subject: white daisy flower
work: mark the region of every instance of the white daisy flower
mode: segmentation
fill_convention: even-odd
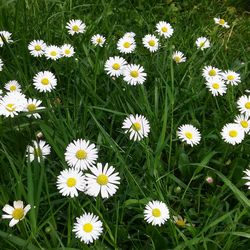
[[[98,157],[98,152],[96,147],[95,144],[90,144],[90,141],[88,141],[81,139],[77,139],[72,142],[67,146],[65,154],[65,159],[67,163],[70,167],[74,167],[78,169],[84,170],[94,165]]]
[[[45,159],[48,154],[49,156],[51,149],[50,145],[46,144],[46,142],[42,140],[38,141],[40,142],[34,141],[32,141],[32,146],[30,145],[27,146],[26,153],[27,153],[26,156],[29,160],[31,162],[35,160],[33,159],[37,159],[37,160],[40,164],[41,160],[41,159]]]
[[[177,134],[180,140],[184,142],[185,142],[193,147],[195,145],[199,144],[201,137],[200,133],[197,128],[190,124],[184,124],[178,128]]]
[[[227,90],[227,86],[225,85],[224,81],[222,81],[220,77],[214,77],[212,78],[205,83],[206,85],[206,86],[212,94],[214,96],[223,95],[225,94]]]
[[[150,125],[148,121],[144,116],[136,114],[135,116],[131,114],[125,119],[122,125],[122,128],[125,129],[125,133],[129,133],[130,134],[129,138],[130,140],[139,141],[143,139],[144,137],[148,137],[148,135],[150,131]]]
[[[108,75],[118,77],[121,75],[122,75],[124,67],[125,66],[127,65],[127,62],[124,58],[117,56],[113,57],[109,57],[105,64],[105,71],[106,71]]]
[[[126,32],[123,37],[126,38],[124,37],[129,38],[135,38],[136,34],[133,32]]]
[[[150,201],[146,206],[144,212],[144,219],[145,221],[146,219],[147,223],[154,225],[154,226],[157,225],[161,226],[163,224],[170,218],[169,211],[169,210],[166,204],[160,201]]]
[[[103,167],[101,163],[97,163],[97,167],[94,166],[90,168],[91,174],[90,173],[86,173],[86,194],[91,195],[89,196],[97,197],[100,192],[102,198],[107,198],[114,195],[116,192],[120,183],[120,178],[117,172],[113,172],[116,170],[113,166],[108,166],[107,162],[104,167]]]
[[[126,84],[132,85],[143,84],[146,79],[147,74],[144,71],[144,70],[143,66],[134,64],[130,64],[125,67],[124,66],[123,74],[124,78],[122,79],[128,83]]]
[[[57,80],[52,72],[48,71],[44,71],[36,74],[33,79],[33,84],[35,88],[36,89],[40,92],[50,92],[55,88],[57,84]]]
[[[40,100],[29,98],[28,98],[24,106],[24,110],[25,112],[29,112],[29,114],[27,114],[27,117],[34,117],[36,119],[40,119],[41,117],[42,116],[38,113],[35,112],[38,110],[45,109],[45,107],[41,107],[42,101]]]
[[[11,36],[13,34],[7,31],[0,31],[0,46],[1,48],[4,44],[4,39],[6,43],[10,43],[14,41],[11,39]]]
[[[135,50],[136,46],[136,44],[134,38],[124,37],[123,37],[119,39],[117,45],[117,49],[122,53],[126,53],[124,54],[131,53]]]
[[[214,22],[219,25],[225,28],[230,28],[230,27],[227,22],[223,19],[218,18],[214,18]]]
[[[44,54],[47,59],[57,60],[57,59],[61,58],[61,53],[62,53],[60,48],[59,47],[54,45],[49,45],[51,46],[47,46],[45,50]]]
[[[181,51],[175,51],[172,56],[172,59],[178,64],[186,61],[186,57],[184,55]]]
[[[69,168],[71,169],[66,169],[60,172],[60,174],[57,178],[57,188],[62,195],[65,196],[70,196],[71,198],[79,196],[78,195],[78,191],[82,191],[82,193],[85,189],[85,178],[82,172],[76,169],[75,169]]]
[[[21,92],[21,86],[16,80],[12,80],[6,83],[4,88],[8,91],[11,92],[16,92],[14,91],[18,92]]]
[[[159,48],[159,39],[157,39],[155,35],[147,34],[149,35],[144,36],[142,39],[143,44],[145,48],[149,49],[150,52],[154,52],[158,50]]]
[[[233,71],[229,70],[227,71],[223,73],[222,72],[222,77],[226,82],[227,84],[236,85],[241,82],[240,74],[237,73]]]
[[[216,78],[221,77],[222,73],[223,72],[219,69],[215,67],[208,65],[210,66],[205,66],[202,70],[202,75],[206,80],[210,80],[211,78],[218,77]]]
[[[241,143],[243,141],[244,137],[245,136],[244,131],[241,125],[234,123],[228,123],[222,128],[221,135],[224,141],[233,145]]]
[[[2,215],[2,219],[11,219],[9,225],[11,227],[12,227],[18,223],[20,221],[24,219],[27,213],[31,208],[31,205],[29,204],[24,207],[23,201],[19,200],[13,202],[13,207],[7,204],[4,206],[2,210],[7,214],[5,214]]]
[[[80,20],[75,20],[74,19],[70,20],[66,25],[67,30],[68,28],[68,33],[71,35],[82,33],[84,33],[86,31],[86,27],[85,23],[84,23]]]
[[[248,181],[244,184],[248,186],[248,189],[250,189],[250,168],[248,169],[247,169],[244,171],[243,171],[246,175],[242,178],[245,179]]]
[[[250,114],[250,96],[249,96],[244,95],[240,97],[237,102],[238,109],[239,109],[241,114],[244,114],[248,116],[249,118]]]
[[[31,55],[35,57],[42,57],[40,56],[44,55],[45,50],[47,45],[46,44],[43,40],[34,40],[30,42],[28,46],[28,50],[29,50]]]
[[[173,30],[172,26],[168,23],[164,21],[161,21],[156,24],[156,29],[158,30],[156,30],[159,34],[160,35],[165,37],[166,38],[170,38],[172,35],[174,30]]]
[[[74,48],[72,45],[68,44],[64,44],[61,48],[61,55],[65,57],[72,57],[74,54],[75,53]]]
[[[99,217],[91,213],[85,213],[81,216],[76,218],[76,222],[74,224],[73,230],[71,230],[75,233],[76,237],[77,238],[78,238],[86,244],[92,243],[93,241],[98,239],[102,233],[103,231],[103,225],[101,221],[100,222]]]
[[[4,64],[1,58],[0,59],[0,73],[3,69]]]
[[[209,38],[203,37],[199,37],[196,41],[196,45],[198,49],[203,50],[207,48],[211,47],[210,42],[208,39]]]
[[[103,47],[104,43],[105,43],[106,39],[105,37],[99,34],[95,34],[97,35],[93,35],[91,38],[91,41],[93,45]]]
[[[248,133],[250,129],[250,121],[248,116],[244,115],[240,115],[236,116],[236,117],[234,121],[235,123],[240,125],[243,129],[246,132],[244,133]]]

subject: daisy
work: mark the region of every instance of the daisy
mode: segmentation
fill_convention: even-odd
[[[166,204],[160,201],[150,201],[146,206],[144,212],[144,219],[149,223],[155,226],[155,225],[159,225],[160,226],[166,222],[170,217],[169,214],[169,210]]]
[[[210,41],[205,37],[199,37],[196,41],[197,48],[201,50],[203,50],[212,46],[210,46]]]
[[[46,144],[46,142],[42,140],[38,141],[40,142],[32,141],[32,146],[30,145],[27,146],[26,153],[27,153],[26,156],[29,160],[31,162],[35,160],[33,159],[37,159],[37,160],[40,164],[41,160],[41,159],[45,159],[48,154],[49,156],[51,149],[50,145]]]
[[[124,66],[128,65],[127,64],[126,60],[124,58],[117,56],[113,57],[109,57],[105,64],[105,71],[106,71],[108,75],[118,77],[123,73]]]
[[[241,114],[246,114],[244,115],[250,116],[250,96],[248,96],[244,95],[240,97],[237,102],[238,108],[239,109]]]
[[[233,145],[238,144],[242,142],[244,138],[244,131],[241,125],[234,123],[227,123],[223,128],[221,132],[221,135],[224,141]]]
[[[71,20],[66,24],[66,28],[68,29],[68,33],[71,35],[82,33],[84,33],[86,28],[85,22],[84,24],[81,20],[75,20],[73,19]]]
[[[219,69],[215,67],[208,65],[210,66],[205,66],[202,70],[202,76],[207,80],[208,80],[214,77],[221,77],[222,73],[223,72]]]
[[[131,53],[135,50],[136,46],[136,44],[134,38],[127,37],[123,37],[119,39],[117,45],[117,49],[122,53],[126,53],[124,54]]]
[[[123,37],[126,38],[124,37],[129,38],[133,38],[137,35],[133,32],[126,32]]]
[[[222,74],[222,78],[226,81],[227,84],[236,85],[241,82],[240,74],[236,73],[236,72],[229,70],[227,71]]]
[[[125,119],[122,125],[122,128],[125,129],[125,133],[130,133],[129,139],[131,140],[138,141],[142,140],[144,137],[148,137],[148,135],[150,131],[150,126],[148,121],[144,116],[136,114],[135,116],[131,114]]]
[[[77,198],[78,194],[78,191],[82,191],[82,193],[85,189],[85,179],[83,174],[81,171],[74,169],[70,168],[72,169],[66,169],[60,172],[60,174],[57,178],[57,188],[62,195],[65,196],[70,196],[71,198],[76,196]]]
[[[2,59],[0,57],[0,73],[3,69],[3,65],[4,66]]]
[[[103,167],[101,163],[97,163],[97,167],[94,166],[90,168],[91,174],[88,173],[84,176],[86,176],[86,185],[87,185],[86,189],[86,193],[91,196],[97,197],[100,192],[102,198],[107,198],[114,195],[116,192],[120,183],[120,178],[117,172],[113,172],[116,170],[113,166],[108,166],[108,162]]]
[[[134,64],[130,64],[125,67],[124,68],[123,74],[124,76],[123,80],[127,82],[127,84],[132,85],[143,84],[146,79],[147,74],[144,71],[144,70],[143,66]]]
[[[11,40],[11,36],[12,34],[10,32],[6,31],[0,31],[0,46],[1,48],[4,44],[4,42],[9,43],[13,42],[12,38]]]
[[[222,79],[218,77],[214,77],[212,78],[205,83],[206,85],[206,86],[212,94],[214,96],[223,95],[225,94],[227,90],[227,86],[225,85],[224,81],[220,80]]]
[[[16,92],[14,91],[21,92],[21,87],[19,83],[15,80],[12,80],[6,83],[4,88],[8,91],[11,92]]]
[[[61,55],[65,57],[71,57],[73,56],[75,52],[74,51],[74,47],[69,44],[64,44],[61,48]]]
[[[91,41],[93,45],[103,47],[104,43],[105,43],[106,39],[105,37],[99,34],[95,34],[97,35],[93,35],[91,38]]]
[[[60,58],[61,56],[61,50],[58,46],[52,45],[48,46],[47,46],[44,53],[46,58],[49,59],[56,60]]]
[[[36,89],[40,92],[50,92],[56,87],[57,83],[57,79],[56,79],[54,74],[49,71],[44,71],[36,74],[33,79],[33,84],[35,88]]]
[[[174,30],[173,30],[172,26],[168,23],[164,21],[161,21],[156,24],[156,29],[158,30],[156,30],[159,34],[160,35],[165,37],[166,38],[170,38],[172,35]]]
[[[41,117],[39,113],[35,113],[35,111],[43,109],[45,109],[45,107],[41,107],[40,104],[41,106],[42,101],[35,99],[28,98],[24,106],[24,110],[25,112],[29,112],[29,114],[27,114],[27,117],[32,117],[32,116],[36,119],[40,119]]]
[[[173,216],[174,223],[179,227],[184,228],[188,226],[194,226],[193,224],[191,225],[190,223],[186,223],[186,219],[184,218],[183,220],[182,216],[178,215],[177,216]]]
[[[91,213],[85,213],[81,216],[76,218],[76,223],[75,221],[73,229],[72,231],[76,234],[76,238],[78,238],[86,244],[92,243],[95,239],[96,241],[102,233],[103,231],[103,225],[101,221],[100,222],[99,217]]]
[[[43,40],[34,40],[30,42],[28,46],[28,50],[29,50],[31,55],[35,57],[42,57],[40,56],[44,55],[45,50],[47,45],[46,44]]]
[[[172,59],[178,64],[186,61],[186,57],[184,55],[181,51],[175,51],[172,56]]]
[[[246,132],[244,133],[248,133],[250,129],[250,121],[248,116],[244,115],[240,115],[236,116],[236,117],[234,121],[235,123],[240,125],[243,129]]]
[[[214,18],[214,22],[219,25],[225,28],[230,28],[230,27],[227,22],[223,19],[218,18]]]
[[[95,144],[90,144],[90,141],[88,141],[81,139],[77,139],[72,142],[67,146],[65,154],[65,159],[67,163],[70,167],[74,167],[78,169],[84,170],[94,165],[98,157],[98,152],[96,147]]]
[[[13,207],[7,204],[4,206],[2,210],[7,214],[5,214],[2,215],[2,219],[11,219],[9,225],[11,227],[12,227],[18,223],[20,221],[24,219],[27,213],[31,208],[31,205],[29,204],[24,207],[23,201],[19,200],[13,202]]]
[[[156,38],[156,36],[149,34],[147,35],[144,37],[143,37],[142,41],[145,48],[149,49],[150,52],[154,52],[158,50],[159,46],[159,39]]]
[[[248,186],[248,189],[250,189],[250,168],[248,169],[247,169],[244,171],[243,171],[246,175],[242,178],[245,179],[248,181],[244,184]]]
[[[193,147],[195,145],[199,144],[201,137],[200,133],[197,128],[190,124],[186,124],[179,127],[177,133],[178,136],[181,141],[185,142]]]

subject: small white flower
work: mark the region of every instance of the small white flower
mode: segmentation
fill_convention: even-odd
[[[9,43],[13,42],[13,40],[11,38],[12,33],[11,33],[7,31],[0,31],[0,46],[1,48],[4,44],[4,42]]]
[[[205,66],[202,71],[202,76],[207,80],[209,80],[215,77],[221,77],[222,73],[223,72],[219,69],[213,66],[208,65],[210,66]]]
[[[75,20],[74,19],[70,20],[66,25],[66,29],[67,28],[70,35],[78,34],[80,33],[84,33],[86,31],[86,27],[85,23],[84,23],[80,20]]]
[[[124,68],[123,72],[124,78],[122,79],[128,83],[126,84],[132,85],[143,84],[146,79],[147,74],[144,71],[144,70],[143,66],[134,64],[130,64],[125,67]]]
[[[97,35],[93,35],[91,38],[91,41],[93,45],[103,47],[104,43],[105,43],[106,39],[105,37],[99,34],[95,34]]]
[[[28,112],[27,117],[34,117],[36,119],[40,119],[41,117],[39,113],[36,113],[37,110],[45,109],[45,107],[41,107],[40,104],[41,106],[42,101],[35,99],[28,98],[24,106],[24,110],[22,111]]]
[[[177,135],[181,141],[185,142],[193,147],[195,145],[199,144],[201,137],[200,133],[197,128],[190,124],[185,124],[181,126],[178,129]]]
[[[243,128],[239,124],[233,123],[228,123],[222,128],[221,135],[224,141],[228,143],[233,145],[241,143],[243,140],[245,135],[244,132]]]
[[[172,56],[172,59],[178,64],[186,61],[186,57],[184,55],[181,51],[175,51]]]
[[[57,80],[52,72],[48,71],[44,71],[36,74],[33,79],[33,84],[35,88],[36,89],[40,92],[50,92],[55,88],[57,84]]]
[[[245,179],[248,181],[244,184],[248,187],[249,190],[250,188],[250,166],[249,169],[244,170],[246,171],[243,171],[246,175],[242,178]]]
[[[208,38],[204,37],[199,37],[196,41],[196,45],[198,49],[203,50],[207,48],[211,47],[210,44],[210,40],[209,42]]]
[[[41,159],[45,159],[48,154],[49,156],[51,149],[50,145],[46,144],[46,142],[42,140],[38,141],[40,142],[32,141],[32,145],[28,145],[26,151],[26,156],[29,160],[31,162],[35,160],[33,159],[37,159],[37,160],[40,164],[41,160]]]
[[[3,69],[4,64],[1,58],[0,59],[0,73]]]
[[[40,56],[44,55],[45,50],[47,45],[46,44],[43,40],[34,40],[30,42],[28,46],[28,50],[29,50],[31,55],[35,57],[42,57]]]
[[[64,44],[61,48],[61,52],[62,56],[67,57],[71,57],[73,56],[75,52],[74,51],[74,47],[72,45],[68,44]]]
[[[142,41],[145,48],[149,49],[150,52],[154,52],[158,50],[159,48],[159,39],[156,38],[156,36],[149,34],[147,35],[144,37],[143,37]]]
[[[44,52],[46,58],[49,59],[56,60],[60,58],[61,58],[61,50],[58,46],[52,45],[48,46],[47,46],[45,50],[45,54]]]
[[[14,91],[18,92],[21,92],[21,87],[19,83],[15,80],[12,80],[6,83],[4,88],[8,91],[11,92],[16,92]]]
[[[220,77],[214,77],[212,78],[205,83],[206,85],[206,86],[212,94],[214,96],[223,95],[225,94],[227,90],[227,86],[225,85],[224,81],[222,81]]]
[[[237,104],[239,110],[241,114],[244,114],[249,117],[250,115],[250,96],[242,95],[244,96],[242,96],[238,99]]]
[[[126,38],[135,38],[136,34],[133,32],[126,32],[123,37]]]
[[[250,129],[250,121],[248,116],[244,115],[240,115],[236,116],[236,117],[234,121],[235,123],[240,125],[243,129],[246,132],[244,133],[248,133]]]
[[[135,50],[136,46],[136,44],[134,38],[127,37],[123,37],[119,39],[117,45],[117,49],[122,53],[126,53],[124,54],[131,53]]]
[[[156,29],[158,30],[156,30],[159,34],[160,35],[165,37],[166,38],[170,38],[172,35],[174,30],[173,30],[172,26],[168,23],[164,21],[161,21],[156,24]]]
[[[240,74],[237,73],[233,71],[229,70],[227,71],[223,73],[222,72],[222,77],[226,82],[227,84],[236,85],[241,82]]]
[[[230,28],[230,27],[227,22],[223,19],[218,18],[214,18],[215,23],[225,28]]]
[[[128,65],[127,64],[126,60],[124,58],[117,56],[113,57],[109,57],[105,64],[105,71],[106,71],[108,75],[118,77],[123,73],[124,66]]]

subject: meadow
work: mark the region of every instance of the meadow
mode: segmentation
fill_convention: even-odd
[[[247,1],[167,0],[163,1],[65,0],[0,0],[0,31],[7,31],[12,34],[0,33],[0,81],[1,85],[0,102],[0,206],[1,210],[0,229],[0,250],[20,250],[141,249],[150,250],[219,249],[246,250],[250,248],[250,163],[250,76],[249,72],[250,54],[250,11]]]

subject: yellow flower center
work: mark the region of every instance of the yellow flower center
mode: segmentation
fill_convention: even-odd
[[[87,152],[81,149],[77,151],[76,154],[76,158],[80,160],[85,159],[86,159],[87,155]]]
[[[245,107],[246,109],[250,109],[250,102],[246,102]]]
[[[215,76],[216,75],[216,71],[213,69],[211,69],[208,74],[210,75],[208,76]]]
[[[152,215],[155,217],[160,217],[161,216],[161,212],[160,209],[156,208],[155,207],[152,211]]]
[[[78,32],[79,30],[79,26],[78,25],[74,25],[72,28],[73,31]]]
[[[35,156],[37,157],[41,157],[42,155],[41,149],[39,148],[35,148],[34,151]]]
[[[147,43],[151,46],[155,46],[155,44],[156,44],[154,40],[151,40]]]
[[[225,20],[224,19],[220,19],[219,22],[220,25],[224,25],[225,24]]]
[[[130,72],[130,76],[136,78],[139,76],[139,72],[136,70],[134,70]]]
[[[42,84],[44,85],[48,85],[49,83],[49,79],[47,78],[43,78],[41,81]]]
[[[11,112],[15,111],[15,107],[14,104],[11,103],[6,105],[6,110]]]
[[[190,132],[185,132],[185,136],[189,139],[192,139],[193,138],[193,134]]]
[[[27,108],[29,112],[35,111],[36,109],[36,105],[32,103],[30,104],[28,104]]]
[[[174,57],[175,62],[179,63],[181,61],[181,57],[177,56]]]
[[[18,208],[14,209],[14,211],[12,212],[12,216],[15,220],[19,220],[23,218],[24,216],[24,209],[22,208]]]
[[[168,29],[167,27],[163,27],[162,26],[161,31],[165,33],[166,31],[167,33]]]
[[[244,128],[248,128],[248,122],[244,120],[240,122],[241,126]]]
[[[96,182],[100,185],[106,185],[108,182],[108,176],[104,175],[105,174],[101,174],[97,177]]]
[[[51,51],[50,54],[52,56],[56,56],[57,54],[57,52],[55,51]]]
[[[228,75],[227,77],[227,81],[228,79],[229,81],[234,80],[235,77],[232,75]]]
[[[10,91],[15,91],[16,90],[16,86],[15,85],[11,85],[10,87]]]
[[[95,41],[99,44],[102,43],[102,38],[99,38]]]
[[[142,130],[141,129],[141,124],[138,122],[136,122],[132,124],[132,129],[136,131]]]
[[[175,222],[176,224],[177,225],[181,227],[185,227],[186,224],[184,220],[183,219],[179,219]]]
[[[122,45],[126,48],[128,48],[132,45],[131,44],[130,42],[126,42]]]
[[[205,44],[205,42],[200,42],[199,46],[200,44],[200,47],[203,47]]]
[[[214,89],[219,89],[219,87],[220,87],[218,83],[213,83],[212,86]]]
[[[70,54],[71,51],[69,49],[65,49],[65,53],[66,55]]]
[[[115,70],[119,70],[120,68],[120,64],[116,63],[115,62],[112,66],[113,69]]]
[[[83,232],[84,230],[87,234],[88,233],[92,232],[93,228],[93,225],[91,223],[87,223],[83,225]]]
[[[229,132],[229,136],[232,137],[236,137],[238,133],[236,130],[232,130],[230,131]]]
[[[68,178],[66,183],[68,187],[74,187],[75,186],[77,181],[76,180],[75,178]]]
[[[39,45],[37,45],[33,48],[37,51],[40,51],[41,50],[41,46]]]

